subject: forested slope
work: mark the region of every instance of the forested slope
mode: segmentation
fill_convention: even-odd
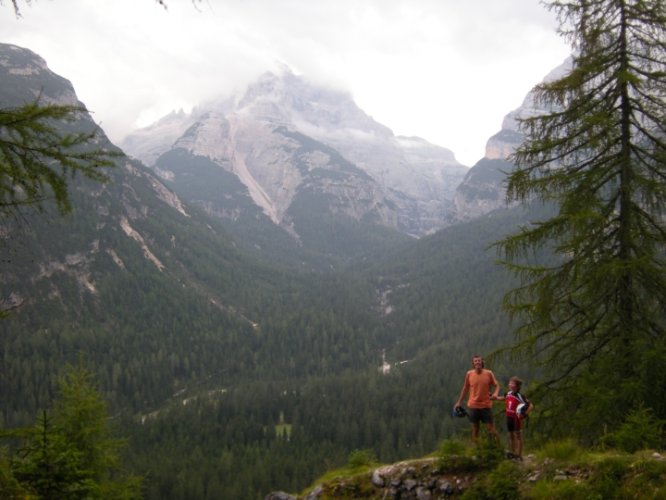
[[[146,166],[119,156],[106,184],[74,176],[69,180],[72,213],[63,217],[46,204],[43,212],[26,212],[2,221],[0,299],[10,316],[0,321],[0,391],[4,396],[0,416],[4,427],[28,424],[53,402],[55,383],[65,364],[81,360],[92,370],[120,432],[130,438],[126,464],[145,476],[148,498],[254,498],[278,488],[297,490],[329,468],[344,462],[352,449],[370,448],[385,461],[430,452],[440,439],[461,429],[447,416],[472,353],[488,354],[508,338],[508,327],[498,305],[508,283],[488,246],[526,216],[519,212],[499,212],[466,224],[452,227],[419,241],[382,237],[368,250],[350,252],[322,243],[322,255],[310,262],[337,262],[326,271],[310,271],[258,260],[241,248],[220,221],[178,198]],[[22,73],[6,72],[12,88],[21,90],[9,102],[30,99],[29,85],[41,85],[45,96],[74,96],[68,81],[56,78],[15,85]],[[36,65],[35,76],[46,69],[34,56],[21,51],[17,66]],[[87,114],[69,127],[94,127]],[[366,255],[346,269],[339,266],[352,255]],[[502,379],[514,373],[498,365],[495,370]],[[383,352],[391,372],[380,372]],[[301,262],[298,256],[279,262]],[[101,146],[114,148],[102,137]]]
[[[339,311],[349,311],[370,306],[376,317],[357,330],[356,336],[337,336],[331,351],[323,355],[301,341],[291,354],[296,365],[311,362],[315,357],[326,366],[335,366],[359,346],[368,358],[365,363],[323,376],[316,373],[286,371],[267,380],[225,387],[223,392],[207,392],[185,404],[179,397],[171,407],[137,425],[132,439],[135,464],[148,463],[150,498],[213,498],[217,495],[258,499],[268,490],[298,491],[320,473],[345,463],[351,450],[369,449],[382,461],[387,462],[431,453],[442,439],[468,430],[465,424],[448,416],[473,353],[488,354],[510,339],[508,324],[499,307],[503,292],[509,284],[489,245],[508,227],[526,218],[524,211],[505,211],[456,227],[393,252],[384,259],[367,260],[347,275],[333,294],[328,284],[318,289],[322,299],[339,302]],[[493,368],[503,382],[521,368],[497,363]],[[276,363],[280,363],[284,347],[278,335],[272,338]],[[300,309],[292,311],[304,325],[318,314]],[[382,349],[392,367],[387,375],[380,370]],[[371,304],[361,302],[370,283],[376,300]],[[344,299],[345,294],[361,294],[352,300]],[[332,331],[341,328],[331,322]]]
[[[83,188],[75,195],[76,217],[27,219],[15,231],[6,264],[12,270],[2,278],[21,301],[10,318],[1,322],[4,355],[3,390],[8,396],[3,417],[7,424],[26,423],[51,400],[54,380],[64,362],[76,360],[80,352],[93,368],[120,427],[130,438],[128,463],[147,476],[148,498],[252,498],[274,489],[298,490],[327,469],[345,462],[351,450],[370,448],[383,462],[429,453],[440,439],[465,429],[448,417],[472,353],[488,354],[508,338],[508,326],[499,306],[507,281],[489,246],[505,229],[525,218],[521,212],[500,212],[364,260],[347,271],[331,274],[279,270],[241,256],[222,228],[187,206],[188,218],[177,211],[136,220],[131,227],[143,234],[162,270],[146,257],[136,242],[98,214],[114,214],[113,203],[104,210],[100,195],[92,202]],[[381,374],[382,350],[392,367],[389,374]],[[504,379],[514,372],[499,365],[493,368]],[[163,209],[157,205],[143,211],[155,214]]]

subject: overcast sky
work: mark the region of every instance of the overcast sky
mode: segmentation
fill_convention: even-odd
[[[34,0],[27,6],[20,0],[22,18],[16,19],[9,0],[0,1],[0,41],[28,48],[42,56],[52,70],[71,81],[78,95],[114,142],[120,142],[130,130],[147,125],[175,109],[189,110],[200,102],[242,89],[262,73],[282,63],[309,80],[349,92],[364,111],[399,135],[415,135],[452,150],[460,162],[470,166],[483,157],[486,140],[500,129],[504,115],[519,106],[528,91],[567,57],[570,48],[556,32],[556,17],[536,0],[208,0],[194,4],[189,0],[166,0],[166,10],[154,0]]]

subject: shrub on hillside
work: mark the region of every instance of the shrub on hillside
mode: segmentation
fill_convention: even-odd
[[[520,497],[520,489],[521,473],[519,468],[516,463],[505,460],[499,463],[496,468],[489,473],[486,477],[476,483],[462,495],[462,500],[513,500]]]
[[[633,453],[641,449],[663,449],[665,444],[664,439],[664,421],[654,416],[651,409],[643,407],[639,407],[628,414],[623,424],[615,431],[605,437],[604,443],[608,445],[630,453]]]
[[[464,442],[458,439],[451,438],[453,439],[447,439],[441,442],[438,451],[438,456],[459,455],[465,454],[467,448]]]
[[[595,493],[601,498],[605,499],[618,498],[621,490],[624,478],[629,473],[630,463],[628,459],[617,457],[609,457],[598,463],[595,468],[590,480],[590,485]]]
[[[372,449],[365,449],[363,450],[355,450],[350,453],[348,460],[347,466],[351,469],[356,469],[369,466],[376,462],[376,457]]]

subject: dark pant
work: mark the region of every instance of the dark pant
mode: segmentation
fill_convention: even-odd
[[[482,408],[478,409],[474,408],[468,408],[468,412],[470,421],[475,424],[482,422],[486,424],[493,424],[493,416],[491,408]]]

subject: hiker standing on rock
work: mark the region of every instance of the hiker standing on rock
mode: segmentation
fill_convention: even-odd
[[[487,431],[494,440],[499,443],[499,436],[494,424],[492,409],[492,399],[498,398],[500,386],[495,376],[491,370],[485,369],[484,359],[479,355],[474,355],[472,359],[473,369],[466,373],[465,380],[459,397],[453,408],[459,408],[465,396],[469,392],[469,398],[467,404],[469,418],[472,424],[472,441],[477,445],[480,425],[482,421],[486,426]]]

